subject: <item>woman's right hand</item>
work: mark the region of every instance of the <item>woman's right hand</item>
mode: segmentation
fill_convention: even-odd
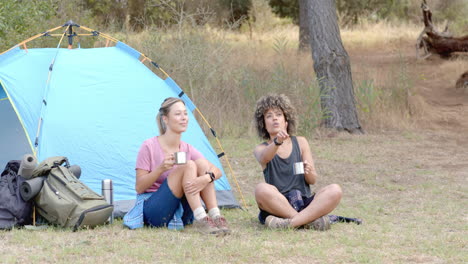
[[[169,154],[166,154],[163,161],[159,167],[161,168],[162,172],[164,172],[168,170],[173,168],[174,166],[175,158],[173,153]]]
[[[276,136],[277,140],[277,142],[281,144],[282,143],[289,138],[289,134],[284,130],[282,130],[278,132]]]

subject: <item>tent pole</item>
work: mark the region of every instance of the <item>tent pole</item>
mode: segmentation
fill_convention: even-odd
[[[213,135],[215,138],[218,145],[221,149],[222,153],[224,153],[226,157],[226,160],[232,176],[235,182],[240,195],[245,208],[247,208],[247,205],[245,199],[241,190],[238,182],[237,179],[234,174],[230,163],[226,153],[225,152],[219,140],[213,131],[212,127],[206,119],[198,108],[198,106],[196,109],[198,113],[209,127],[212,131]]]
[[[44,109],[44,106],[47,106],[47,99],[46,99],[48,92],[50,83],[50,79],[52,74],[53,68],[53,66],[57,57],[60,46],[61,43],[68,30],[71,26],[69,24],[63,33],[61,38],[57,46],[57,51],[53,59],[52,60],[50,67],[49,65],[49,70],[47,82],[43,97],[43,103],[41,107],[41,113],[39,117],[38,125],[35,142],[35,152],[38,153],[39,140],[39,136],[41,131],[43,118],[42,117]]]
[[[9,49],[1,53],[0,54],[1,55],[5,53],[6,53],[11,50],[35,39],[39,37],[47,35],[50,32],[52,32],[56,30],[61,28],[63,26],[58,26],[58,27],[51,29],[50,29],[43,33],[38,34],[23,41],[15,45]]]
[[[39,139],[39,134],[41,130],[42,124],[42,120],[43,120],[41,116],[39,119],[37,131],[34,145],[36,150],[36,154],[37,152],[38,145],[39,141],[38,143]]]
[[[72,27],[74,26],[70,25],[68,29],[68,49],[72,49],[73,43],[73,31]]]

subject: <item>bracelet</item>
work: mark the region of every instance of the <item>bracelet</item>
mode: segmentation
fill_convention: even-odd
[[[211,180],[210,183],[213,182],[216,178],[213,172],[207,172],[204,174],[209,174]]]
[[[283,144],[283,142],[279,143],[277,140],[277,138],[276,136],[273,140],[274,144],[277,146],[279,146]]]

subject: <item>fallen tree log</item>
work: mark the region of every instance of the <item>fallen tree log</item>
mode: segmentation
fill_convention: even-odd
[[[426,58],[433,54],[438,54],[442,57],[450,57],[452,53],[457,52],[468,52],[468,35],[460,37],[454,37],[449,33],[448,28],[448,22],[446,25],[444,31],[440,32],[435,28],[432,22],[432,13],[427,4],[425,0],[423,0],[421,6],[422,11],[423,15],[423,19],[425,28],[423,30],[420,34],[417,41],[416,48],[416,54],[417,58]],[[423,50],[422,54],[418,51]]]

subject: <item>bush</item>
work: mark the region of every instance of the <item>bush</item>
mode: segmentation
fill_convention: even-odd
[[[44,31],[45,30],[43,22],[50,19],[56,15],[56,1],[50,0],[34,0],[25,2],[14,0],[2,0],[2,4],[0,6],[0,50],[3,51],[13,46],[23,40]]]

